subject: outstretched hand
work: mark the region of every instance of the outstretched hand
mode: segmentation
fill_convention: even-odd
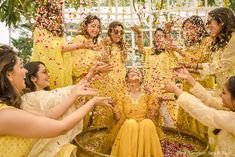
[[[71,93],[77,96],[90,96],[95,95],[99,92],[98,91],[97,89],[87,87],[87,82],[83,81],[84,82],[79,82],[78,84],[73,87]]]
[[[175,91],[178,87],[172,82],[167,82],[169,83],[165,83],[162,89],[165,93],[174,93]],[[162,100],[161,98],[160,100]]]
[[[190,74],[189,70],[188,70],[184,67],[176,67],[178,68],[174,68],[173,71],[174,75],[176,75],[176,77],[181,78],[186,80],[193,86],[196,82],[196,81],[192,75]]]
[[[84,41],[84,42],[80,44],[82,45],[81,48],[83,48],[88,49],[96,51],[101,51],[102,50],[102,46],[101,46],[97,44],[95,44],[91,41]]]
[[[137,25],[135,25],[131,27],[131,30],[139,35],[139,34],[143,33],[142,32]]]
[[[192,77],[188,70],[184,67],[175,67],[177,68],[173,68],[173,73],[179,78],[186,79],[187,80]]]
[[[97,75],[101,73],[107,73],[113,70],[113,65],[102,62],[99,62],[95,63],[95,65],[89,70],[89,74],[90,73],[93,75]]]
[[[96,74],[103,73],[107,73],[113,70],[113,65],[102,62],[103,63],[98,63],[98,64],[95,69]]]
[[[90,100],[91,101],[92,101],[96,104],[107,106],[112,108],[113,106],[112,105],[112,101],[111,97],[95,97]]]

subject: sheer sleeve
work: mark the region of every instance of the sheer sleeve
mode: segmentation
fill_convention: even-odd
[[[179,97],[177,101],[183,109],[193,117],[205,125],[211,127],[216,128],[223,129],[235,135],[235,113],[231,111],[217,110],[213,108],[211,108],[202,103],[199,99],[190,94],[186,92],[183,92]]]
[[[41,91],[28,93],[22,96],[22,103],[21,107],[22,109],[38,111],[42,112],[46,112],[47,111],[51,108],[59,104],[67,97],[68,97],[71,92],[71,88],[74,86],[70,86],[62,88],[61,88],[50,91]]]
[[[221,99],[217,97],[212,96],[212,93],[211,93],[204,88],[201,84],[197,82],[194,86],[194,87],[190,89],[190,92],[199,99],[206,105],[213,108],[218,109],[225,109],[227,108],[223,107],[223,104]]]

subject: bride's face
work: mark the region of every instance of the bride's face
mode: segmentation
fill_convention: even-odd
[[[139,69],[135,68],[131,69],[130,69],[127,75],[127,81],[130,83],[137,83],[137,82],[141,83],[143,77],[142,74]]]

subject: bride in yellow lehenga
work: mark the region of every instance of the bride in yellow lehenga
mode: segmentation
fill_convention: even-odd
[[[163,157],[162,151],[158,134],[158,130],[155,125],[152,119],[155,119],[155,116],[157,116],[159,108],[160,107],[153,97],[144,93],[145,92],[141,89],[142,77],[141,72],[137,69],[130,69],[127,74],[128,93],[117,100],[117,103],[114,109],[114,114],[116,119],[123,122],[112,147],[111,155],[118,157],[146,157],[150,156],[155,157]]]

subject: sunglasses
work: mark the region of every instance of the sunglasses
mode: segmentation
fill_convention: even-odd
[[[124,35],[124,31],[122,30],[113,30],[112,32],[116,35],[121,34],[119,35]]]

